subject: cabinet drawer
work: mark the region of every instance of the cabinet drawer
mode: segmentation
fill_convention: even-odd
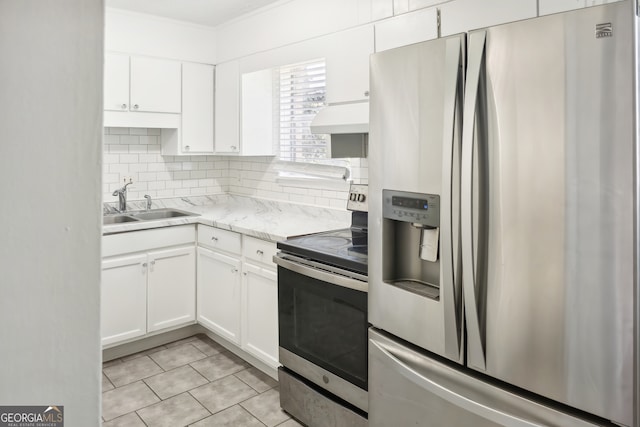
[[[107,257],[121,254],[146,251],[158,248],[182,245],[195,243],[195,225],[185,225],[181,226],[166,227],[154,229],[127,232],[103,236],[102,241],[102,257]]]
[[[241,235],[238,233],[203,225],[198,225],[198,244],[201,246],[224,251],[236,254],[241,254]]]
[[[243,248],[243,254],[246,259],[258,262],[270,266],[275,266],[272,260],[277,251],[277,248],[275,243],[251,237],[245,236]]]

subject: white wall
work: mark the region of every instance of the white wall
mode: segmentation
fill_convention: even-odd
[[[123,185],[123,180],[131,178],[135,183],[128,187],[128,200],[141,200],[146,193],[153,198],[163,198],[220,194],[228,191],[228,176],[229,162],[228,157],[218,156],[161,156],[160,129],[132,128],[105,128],[104,140],[103,175],[103,201],[114,202],[119,198],[112,195],[113,191]]]
[[[0,242],[0,404],[5,405],[64,405],[67,426],[98,426],[100,418],[101,349],[99,337],[100,259],[101,212],[100,197],[100,170],[102,121],[103,0],[59,0],[52,2],[1,0],[0,5],[0,49],[3,64],[0,70],[0,173]]]
[[[212,28],[168,19],[149,15],[108,8],[106,12],[105,19],[105,50],[110,51],[116,51],[142,55],[162,57],[179,60],[215,64],[216,60],[216,31]]]

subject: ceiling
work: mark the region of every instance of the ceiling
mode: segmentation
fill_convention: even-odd
[[[280,0],[106,0],[106,6],[114,8],[149,14],[213,27],[233,19],[239,16]]]

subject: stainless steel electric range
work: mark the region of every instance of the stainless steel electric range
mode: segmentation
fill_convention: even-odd
[[[352,224],[350,228],[294,237],[278,243],[279,252],[274,259],[278,266],[279,357],[283,366],[279,371],[281,407],[295,417],[309,426],[340,426],[346,421],[351,425],[365,425],[368,410],[367,351],[367,268],[368,249],[367,232],[367,186],[352,185],[347,206],[352,212]]]

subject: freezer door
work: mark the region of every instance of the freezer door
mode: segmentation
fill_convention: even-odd
[[[539,404],[484,382],[443,364],[397,342],[389,335],[370,328],[369,337],[369,427],[405,426],[452,427],[495,427],[500,426],[523,427],[580,427],[598,425]]]
[[[468,364],[473,368],[527,390],[626,426],[633,422],[634,265],[634,104],[631,3],[619,3],[500,26],[470,34],[463,134],[461,207],[464,296],[468,335]]]
[[[459,189],[462,93],[466,35],[457,35],[385,51],[371,56],[370,66],[371,95],[370,99],[369,216],[369,322],[426,349],[456,361],[463,359],[463,322],[459,220]],[[423,243],[421,232],[408,218],[415,218],[416,212],[404,216],[405,222],[390,219],[383,210],[383,193],[419,198],[428,193],[430,200],[440,200],[430,209],[438,209],[439,233],[436,244],[436,260],[425,261],[420,254]],[[414,290],[398,283],[419,283]]]

